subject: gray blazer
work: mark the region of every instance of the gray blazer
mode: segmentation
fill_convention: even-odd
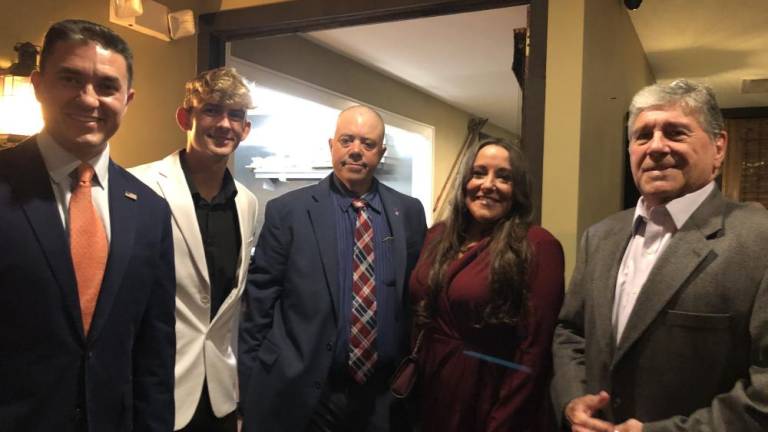
[[[552,395],[556,411],[561,416],[569,400],[605,389],[612,396],[610,405],[599,416],[617,424],[633,417],[644,423],[644,432],[667,431],[768,431],[768,218],[768,212],[761,207],[727,201],[716,188],[674,236],[650,273],[627,323],[622,340],[615,344],[611,318],[618,268],[631,235],[633,209],[618,213],[589,228],[583,236],[575,271],[556,329],[553,345],[555,374],[552,385]]]

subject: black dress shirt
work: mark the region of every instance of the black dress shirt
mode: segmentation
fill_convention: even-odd
[[[209,279],[211,287],[211,320],[214,316],[237,282],[236,275],[241,245],[242,242],[235,199],[237,192],[233,178],[229,170],[225,170],[221,188],[209,203],[197,190],[189,172],[185,159],[185,152],[181,151],[180,156],[181,164],[193,201],[200,231],[204,247]]]

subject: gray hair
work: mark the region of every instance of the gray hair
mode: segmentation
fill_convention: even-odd
[[[724,130],[724,121],[713,90],[707,85],[682,79],[678,79],[668,84],[656,84],[643,88],[633,97],[629,110],[629,117],[627,126],[628,136],[631,140],[632,127],[638,116],[644,111],[650,108],[657,107],[680,106],[687,115],[695,115],[706,133],[714,140],[721,135]]]

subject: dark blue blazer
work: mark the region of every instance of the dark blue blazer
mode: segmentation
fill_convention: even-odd
[[[244,416],[244,432],[266,432],[303,431],[315,407],[330,371],[337,337],[338,285],[336,220],[329,176],[316,185],[290,192],[267,203],[265,213],[265,220],[250,267],[239,334],[239,368],[241,406]],[[379,183],[379,192],[394,239],[392,263],[396,276],[396,290],[400,301],[395,311],[395,319],[400,325],[401,357],[405,354],[408,345],[409,315],[407,283],[421,248],[426,227],[423,207],[419,201]]]
[[[35,139],[33,138],[10,150],[0,151],[0,431],[81,431],[100,432],[123,431],[172,431],[174,415],[173,396],[173,372],[175,348],[174,293],[175,283],[169,210],[166,203],[134,177],[111,161],[109,165],[109,205],[111,228],[111,243],[106,270],[89,334],[85,337],[80,313],[76,282],[68,243],[47,172]]]

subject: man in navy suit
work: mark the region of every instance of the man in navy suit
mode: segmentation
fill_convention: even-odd
[[[408,348],[409,312],[407,282],[420,250],[426,226],[424,209],[418,200],[399,193],[377,181],[373,173],[385,153],[383,121],[377,112],[365,106],[352,106],[339,115],[335,135],[329,142],[334,172],[316,185],[288,193],[267,203],[264,224],[252,261],[244,301],[245,310],[240,324],[239,371],[244,431],[392,431],[405,429],[404,419],[388,390],[389,379]]]
[[[131,53],[125,41],[105,27],[85,21],[69,20],[54,24],[46,33],[39,70],[31,78],[46,121],[42,132],[10,150],[0,152],[0,364],[0,428],[4,431],[172,431],[173,425],[174,305],[174,274],[170,217],[167,204],[146,186],[110,160],[108,139],[116,132],[128,104],[133,99]]]

